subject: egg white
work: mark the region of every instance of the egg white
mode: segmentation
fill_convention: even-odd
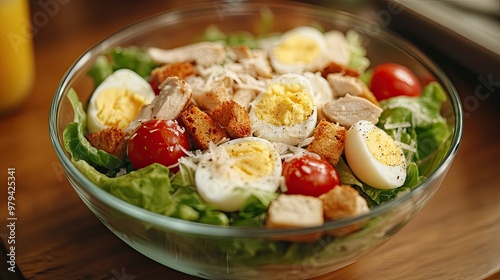
[[[334,100],[333,92],[328,81],[324,78],[323,78],[319,72],[314,73],[310,72],[306,72],[302,75],[308,79],[314,92],[315,99],[317,110],[317,119],[320,120],[325,118],[322,110],[325,104],[329,102]]]
[[[252,126],[253,135],[259,137],[275,142],[279,142],[291,145],[297,145],[303,141],[312,134],[317,123],[317,118],[318,112],[313,89],[308,79],[299,74],[288,73],[277,77],[270,83],[273,84],[289,85],[298,84],[302,87],[302,93],[307,95],[313,102],[313,112],[308,116],[304,122],[290,125],[275,125],[259,118],[255,112],[257,104],[266,98],[266,92],[261,92],[251,104],[250,112],[249,113]]]
[[[105,90],[113,88],[127,89],[135,95],[142,99],[143,99],[144,105],[151,103],[155,96],[155,94],[149,83],[144,79],[133,71],[128,69],[119,69],[108,76],[96,89],[90,99],[87,111],[87,124],[90,132],[98,132],[110,127],[110,126],[100,121],[97,116],[101,110],[97,106],[96,102],[98,98]],[[117,100],[113,100],[109,103],[115,102]],[[127,108],[120,108],[123,109]]]
[[[235,139],[220,145],[211,147],[198,164],[195,174],[195,184],[198,192],[202,198],[216,209],[229,212],[240,210],[243,206],[246,200],[251,196],[253,191],[259,191],[276,192],[280,185],[282,168],[280,157],[273,144],[266,140],[254,137],[247,137],[243,138]],[[245,160],[244,155],[233,157],[225,149],[232,145],[237,145],[244,142],[251,143],[264,144],[271,156],[272,169],[266,174],[251,174],[251,176],[245,176],[235,167],[239,160]],[[255,162],[251,162],[258,170],[260,163],[257,158]]]
[[[390,136],[386,132],[379,128],[369,121],[361,120],[350,127],[347,134],[345,143],[344,152],[347,162],[356,177],[372,187],[379,189],[393,189],[402,186],[406,178],[406,161],[402,150]],[[370,152],[369,145],[378,149],[386,155],[390,155],[384,157],[385,163],[379,160]],[[388,137],[381,137],[382,141],[371,137],[371,131],[377,131]]]
[[[328,61],[326,60],[327,54],[327,42],[325,36],[318,30],[312,27],[304,26],[300,26],[283,33],[279,39],[270,47],[269,54],[271,65],[278,74],[293,73],[301,73],[305,71],[318,71],[325,67]],[[312,42],[318,50],[317,55],[309,62],[298,61],[291,63],[287,61],[284,61],[276,55],[276,49],[285,44],[290,40],[294,40],[293,38],[302,44],[290,55],[301,57],[305,55],[304,50],[307,46],[308,42]]]

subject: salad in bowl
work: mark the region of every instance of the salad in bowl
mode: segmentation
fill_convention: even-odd
[[[84,201],[109,228],[134,248],[161,263],[184,272],[206,278],[226,279],[273,278],[279,271],[284,275],[297,272],[300,278],[317,276],[347,265],[381,245],[414,216],[436,190],[457,149],[460,137],[460,106],[453,88],[439,70],[418,51],[383,32],[372,34],[354,16],[308,6],[232,4],[233,14],[217,19],[211,6],[164,14],[136,24],[110,37],[86,53],[66,76],[55,99],[53,117],[61,117],[61,103],[66,102],[65,111],[74,117],[51,124],[56,146],[70,181]],[[196,25],[195,14],[207,22],[197,35],[171,43],[164,32],[184,24]],[[400,57],[370,52],[384,46],[402,53]],[[248,17],[253,28],[237,23],[237,15]],[[282,24],[290,16],[301,18],[300,24]],[[143,39],[152,34],[156,40]]]

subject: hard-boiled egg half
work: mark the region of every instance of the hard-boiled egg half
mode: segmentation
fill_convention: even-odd
[[[297,145],[312,134],[317,122],[317,110],[313,90],[308,79],[301,75],[291,73],[278,76],[272,81],[266,90],[258,95],[251,105],[250,112],[250,118],[252,125],[252,129],[254,136],[260,137],[272,141],[285,143],[291,145]]]
[[[290,73],[301,73],[305,71],[318,71],[325,67],[327,62],[326,56],[327,50],[327,42],[322,32],[312,27],[304,26],[300,26],[283,33],[281,37],[270,47],[269,55],[271,64],[277,73],[281,74]]]
[[[123,130],[134,120],[143,105],[151,103],[155,96],[153,90],[147,81],[133,71],[128,69],[120,69],[111,74],[97,87],[92,96],[88,105],[87,116],[87,124],[90,132],[98,132],[102,130],[113,126]]]
[[[200,161],[195,173],[195,184],[198,192],[204,200],[219,210],[230,212],[240,210],[253,191],[258,190],[272,192],[276,192],[280,184],[280,180],[282,169],[280,156],[275,149],[272,143],[266,140],[254,137],[247,137],[233,140],[209,149],[206,155]]]
[[[349,128],[346,138],[344,152],[347,162],[356,177],[372,187],[379,189],[393,189],[402,186],[406,178],[406,161],[402,150],[393,139],[384,131],[369,121],[362,120],[357,122]]]

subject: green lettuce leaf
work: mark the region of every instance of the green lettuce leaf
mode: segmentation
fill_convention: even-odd
[[[173,201],[169,193],[171,188],[170,183],[170,174],[169,169],[159,164],[153,164],[141,169],[130,172],[125,175],[111,178],[99,172],[82,160],[74,161],[75,166],[89,179],[95,184],[104,190],[121,199],[129,203],[156,213],[166,213]]]
[[[405,153],[410,160],[418,163],[420,174],[427,174],[432,171],[436,164],[438,164],[445,155],[449,142],[451,131],[445,119],[441,114],[441,110],[442,102],[446,101],[446,96],[439,84],[435,82],[432,82],[423,89],[421,96],[417,97],[410,97],[402,96],[388,99],[379,103],[384,110],[377,125],[383,129],[390,135],[397,140],[408,145],[415,147],[416,151],[404,150]],[[410,126],[402,128],[389,128],[394,124],[401,124],[406,122]]]
[[[87,73],[87,75],[93,79],[94,83],[94,87],[96,87],[102,83],[110,74],[119,69],[129,69],[135,72],[143,78],[148,79],[152,70],[159,65],[152,60],[148,54],[142,49],[136,46],[130,46],[128,47],[117,47],[111,50],[106,54],[98,56],[93,65]]]
[[[362,45],[362,39],[360,35],[355,30],[351,29],[346,32],[345,36],[349,46],[350,53],[348,66],[355,69],[359,70],[360,72],[364,72],[370,65],[370,60],[366,57],[367,53],[366,49]]]
[[[144,50],[136,46],[131,46],[129,47],[118,47],[113,49],[109,54],[112,59],[112,64],[113,71],[124,68],[132,70],[142,77],[147,79],[154,68],[158,66],[156,62],[154,62]]]
[[[277,198],[278,194],[274,192],[268,192],[266,191],[253,189],[250,196],[245,202],[243,207],[236,213],[232,213],[230,217],[230,224],[234,226],[249,226],[256,227],[264,225],[265,219],[270,203]]]
[[[231,47],[234,46],[245,45],[251,49],[255,49],[259,47],[258,46],[255,36],[248,32],[242,31],[238,32],[226,33],[222,32],[216,25],[210,25],[206,28],[205,32],[200,40],[201,41],[218,42],[222,42],[226,45]]]
[[[110,62],[106,56],[104,55],[99,55],[96,59],[93,65],[86,74],[89,76],[93,79],[94,83],[94,87],[96,87],[100,85],[105,79],[108,76],[113,72],[113,68]]]
[[[229,224],[229,220],[226,214],[215,210],[204,202],[198,194],[193,189],[186,187],[179,188],[174,190],[171,183],[171,174],[168,168],[160,164],[155,163],[140,169],[132,171],[124,175],[116,177],[109,177],[99,172],[84,160],[73,160],[77,169],[96,185],[104,190],[126,202],[156,213],[185,220],[200,222],[224,226]]]
[[[349,185],[353,185],[361,187],[363,186],[363,183],[356,178],[352,171],[343,158],[340,158],[340,159],[337,165],[336,164],[336,169],[339,175],[341,184]]]
[[[419,172],[416,163],[412,162],[407,167],[407,176],[403,185],[395,189],[388,189],[384,190],[371,187],[365,184],[359,188],[362,192],[366,194],[372,201],[379,205],[384,203],[395,199],[399,195],[404,192],[409,191],[425,180],[426,178],[422,176],[419,176]]]
[[[179,171],[172,176],[171,181],[172,185],[174,188],[185,187],[195,188],[194,177],[194,170],[185,166],[185,165],[181,164],[179,167]]]
[[[79,101],[78,96],[74,89],[70,89],[67,96],[74,109],[75,114],[74,121],[66,126],[63,132],[63,139],[66,150],[74,160],[78,160],[82,159],[87,161],[94,166],[99,168],[103,168],[107,170],[112,170],[120,167],[123,163],[123,161],[117,157],[108,153],[103,150],[98,149],[92,146],[85,137],[87,132],[86,125],[86,115],[81,102]]]

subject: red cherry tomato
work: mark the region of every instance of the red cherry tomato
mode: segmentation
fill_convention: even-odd
[[[340,178],[337,171],[334,166],[324,159],[309,155],[306,155],[283,162],[283,169],[282,173],[285,179],[285,183],[287,187],[287,194],[297,194],[317,197],[327,192],[340,184]]]
[[[421,85],[415,74],[408,68],[402,65],[394,63],[386,63],[378,65],[374,68],[373,75],[370,82],[370,89],[378,101],[381,101],[388,98],[399,96],[417,96],[421,94]]]
[[[153,163],[159,163],[168,167],[176,164],[181,157],[185,156],[185,151],[190,149],[190,145],[188,137],[184,129],[176,121],[168,120],[149,120],[138,127],[130,139],[128,145],[128,156],[134,168],[138,169],[149,165]],[[180,169],[176,166],[171,168],[171,171],[176,172]]]

